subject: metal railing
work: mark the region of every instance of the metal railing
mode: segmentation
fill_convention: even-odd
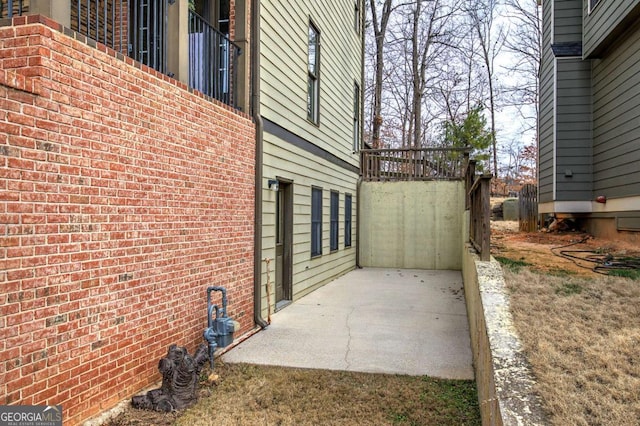
[[[136,60],[162,73],[166,73],[167,29],[167,0],[71,0],[71,29]]]
[[[0,0],[0,18],[10,18],[14,16],[19,16],[23,14],[25,10],[25,5],[23,0],[3,0],[5,1]]]
[[[212,97],[232,106],[236,105],[234,86],[236,82],[237,59],[241,49],[222,33],[217,30],[203,18],[190,10],[189,19],[189,86],[200,91],[206,95]]]
[[[130,3],[127,18],[119,21],[127,23],[129,39],[128,50],[128,56],[162,73],[167,73],[167,23],[168,5],[167,0],[108,0],[119,2],[122,9],[122,3]],[[98,3],[106,0],[88,0]],[[124,31],[121,25],[120,34]]]
[[[169,2],[165,0],[70,0],[70,25],[71,29],[93,40],[101,43],[162,73],[167,73],[167,31],[179,31],[175,28],[167,28]],[[240,53],[240,48],[200,16],[190,10],[188,20],[188,44],[189,48],[188,79],[189,86],[228,105],[236,106],[237,59]],[[0,18],[11,17],[29,13],[29,1],[17,0],[0,0]]]
[[[99,42],[160,72],[166,73],[167,59],[166,55],[167,47],[167,0],[69,0],[70,12],[70,29],[92,40]],[[9,18],[29,13],[30,2],[22,0],[0,0],[0,18]]]
[[[126,55],[129,53],[127,28],[128,4],[120,0],[72,0],[70,6],[70,21],[71,29],[94,40],[112,48],[117,51]]]
[[[361,174],[364,181],[402,181],[425,180],[458,180],[464,177],[465,168],[468,160],[469,150],[465,148],[425,148],[419,149],[408,148],[404,149],[361,149]]]

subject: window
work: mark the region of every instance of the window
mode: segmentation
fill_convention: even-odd
[[[357,82],[354,85],[354,96],[353,119],[353,151],[354,153],[359,151],[360,143],[360,88]]]
[[[589,8],[588,13],[590,14],[598,4],[599,4],[600,0],[589,0]]]
[[[308,41],[308,86],[307,107],[308,119],[317,125],[319,121],[319,75],[320,43],[320,35],[318,29],[311,23],[309,24]]]
[[[344,235],[344,239],[345,247],[350,247],[352,244],[352,213],[352,198],[351,194],[345,194],[345,210],[344,208],[345,220],[344,224],[345,226]]]
[[[361,23],[360,14],[360,0],[355,0],[354,17],[354,28],[357,34],[360,34],[360,27]]]
[[[322,189],[320,188],[312,187],[311,214],[311,257],[322,255]]]
[[[338,250],[339,224],[339,193],[331,190],[330,205],[330,250],[334,251]]]

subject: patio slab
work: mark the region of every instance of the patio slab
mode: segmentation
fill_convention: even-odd
[[[461,271],[447,271],[367,268],[352,271],[311,293],[271,316],[272,322],[267,328],[257,333],[222,355],[222,361],[229,363],[244,363],[365,372],[416,375],[455,379],[473,379],[474,375]]]

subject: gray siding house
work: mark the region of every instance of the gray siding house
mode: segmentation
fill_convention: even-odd
[[[542,63],[540,81],[539,150],[538,154],[539,190],[539,213],[580,218],[584,227],[593,235],[640,240],[640,0],[543,0],[543,15]]]

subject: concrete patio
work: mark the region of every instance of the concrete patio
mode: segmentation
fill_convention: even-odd
[[[474,379],[468,323],[461,271],[422,270],[386,268],[367,268],[353,271],[311,293],[271,316],[271,325],[223,354],[222,361],[229,363],[248,363],[294,367],[395,374],[422,375],[453,379]]]

